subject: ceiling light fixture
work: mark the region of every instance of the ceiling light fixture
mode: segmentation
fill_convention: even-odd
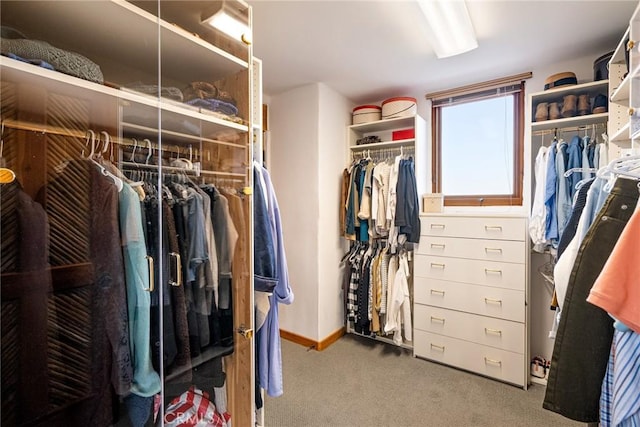
[[[429,41],[438,58],[444,58],[460,54],[469,51],[478,47],[478,45],[472,23],[465,2],[458,0],[417,0],[428,22],[427,30]]]
[[[224,0],[220,2],[220,8],[208,17],[203,17],[201,22],[219,30],[233,38],[247,44],[251,44],[251,34],[248,23],[248,12],[243,13],[243,10],[227,1]],[[240,1],[236,3],[239,6],[243,5]]]

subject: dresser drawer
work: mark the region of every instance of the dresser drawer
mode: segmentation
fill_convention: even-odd
[[[414,304],[414,328],[416,329],[464,340],[517,353],[524,354],[525,342],[525,329],[524,324],[510,321],[429,306],[418,304]]]
[[[414,277],[414,300],[416,304],[424,304],[437,307],[456,310],[484,316],[489,316],[519,322],[525,322],[525,291],[507,289],[430,279],[422,277]]]
[[[416,254],[414,258],[414,276],[490,286],[520,290],[524,290],[526,285],[526,265],[480,260],[476,260]]]
[[[419,330],[414,331],[414,355],[484,375],[517,385],[524,386],[526,378],[525,358],[523,354],[512,352],[440,335]]]
[[[452,257],[515,263],[525,263],[527,252],[527,243],[523,241],[472,239],[449,237],[423,236],[419,245],[415,251],[416,255],[417,254]]]
[[[430,236],[442,236],[487,239],[513,240],[516,241],[526,241],[527,233],[526,218],[508,217],[481,217],[459,216],[425,216],[421,218],[422,222],[421,227],[421,235]]]

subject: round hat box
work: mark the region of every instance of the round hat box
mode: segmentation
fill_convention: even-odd
[[[573,85],[577,85],[577,80],[576,75],[572,72],[563,72],[561,73],[553,74],[545,79],[544,90],[547,90],[566,86]]]
[[[409,97],[393,97],[395,98],[390,98],[382,102],[382,120],[402,117],[411,117],[415,115],[417,111],[417,102],[415,98]]]
[[[352,124],[359,124],[377,121],[381,119],[381,107],[376,105],[364,105],[353,108]]]

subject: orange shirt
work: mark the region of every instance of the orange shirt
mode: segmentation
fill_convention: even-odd
[[[588,297],[587,301],[605,310],[635,332],[640,334],[640,211],[638,208],[625,227],[619,238],[602,271],[593,286]]]

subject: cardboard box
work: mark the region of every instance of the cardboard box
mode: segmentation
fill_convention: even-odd
[[[433,193],[429,194],[423,194],[423,202],[422,213],[442,213],[444,205],[443,202],[444,198],[442,193]]]

